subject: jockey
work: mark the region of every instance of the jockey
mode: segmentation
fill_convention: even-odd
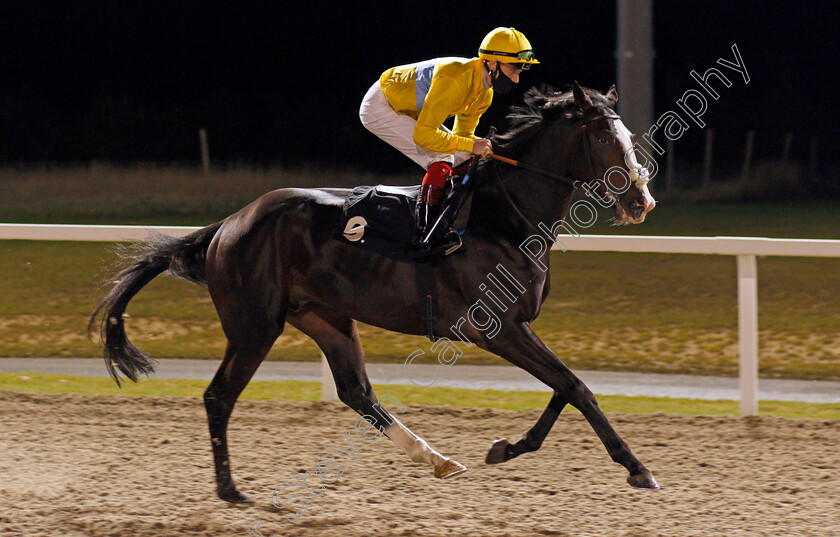
[[[494,92],[507,93],[519,79],[520,72],[537,63],[530,43],[522,33],[512,28],[499,27],[487,34],[480,45],[477,58],[445,57],[391,68],[384,72],[368,91],[361,104],[359,114],[363,125],[374,134],[403,153],[426,170],[417,202],[414,248],[418,248],[422,240],[431,229],[440,213],[440,203],[446,182],[454,166],[468,159],[471,154],[487,157],[494,152],[490,140],[477,138],[474,133],[481,116],[491,103]],[[453,129],[449,130],[442,122],[454,115]]]

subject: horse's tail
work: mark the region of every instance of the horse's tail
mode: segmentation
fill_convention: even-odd
[[[147,284],[157,276],[167,270],[174,275],[199,284],[205,283],[205,263],[206,253],[212,239],[223,223],[219,222],[181,238],[154,233],[147,241],[134,244],[118,251],[124,262],[116,268],[116,274],[105,283],[114,285],[90,317],[88,328],[89,336],[96,330],[97,317],[102,316],[99,325],[99,334],[104,347],[104,356],[108,372],[120,386],[120,380],[117,368],[128,378],[136,382],[139,374],[148,375],[154,371],[154,360],[135,347],[128,339],[125,330],[123,317],[129,301]]]

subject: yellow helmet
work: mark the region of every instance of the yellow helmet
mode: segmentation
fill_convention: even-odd
[[[498,27],[485,36],[478,51],[479,58],[490,61],[498,61],[504,63],[522,63],[525,68],[530,65],[539,63],[535,57],[530,42],[522,33],[512,28]]]

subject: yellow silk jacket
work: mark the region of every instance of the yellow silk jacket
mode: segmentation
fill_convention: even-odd
[[[484,89],[482,61],[478,58],[471,59],[448,57],[434,59],[423,62],[394,67],[384,72],[380,78],[380,85],[386,98],[395,111],[416,118],[417,122],[414,132],[414,142],[420,146],[436,152],[453,154],[457,151],[471,152],[476,138],[474,133],[481,116],[490,105],[493,97],[493,88]],[[450,115],[455,117],[451,134],[439,128]]]

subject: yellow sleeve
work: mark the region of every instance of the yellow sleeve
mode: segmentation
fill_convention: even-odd
[[[453,133],[457,136],[468,138],[476,141],[475,130],[478,125],[480,118],[490,105],[493,97],[492,90],[482,92],[471,105],[468,109],[455,117],[453,128]]]
[[[413,137],[414,142],[420,146],[435,152],[453,154],[457,151],[464,151],[471,152],[473,147],[473,140],[468,137],[450,134],[440,129],[440,127],[450,114],[460,108],[459,104],[463,99],[461,89],[453,78],[447,77],[436,77],[433,81],[424,102],[415,127]]]

